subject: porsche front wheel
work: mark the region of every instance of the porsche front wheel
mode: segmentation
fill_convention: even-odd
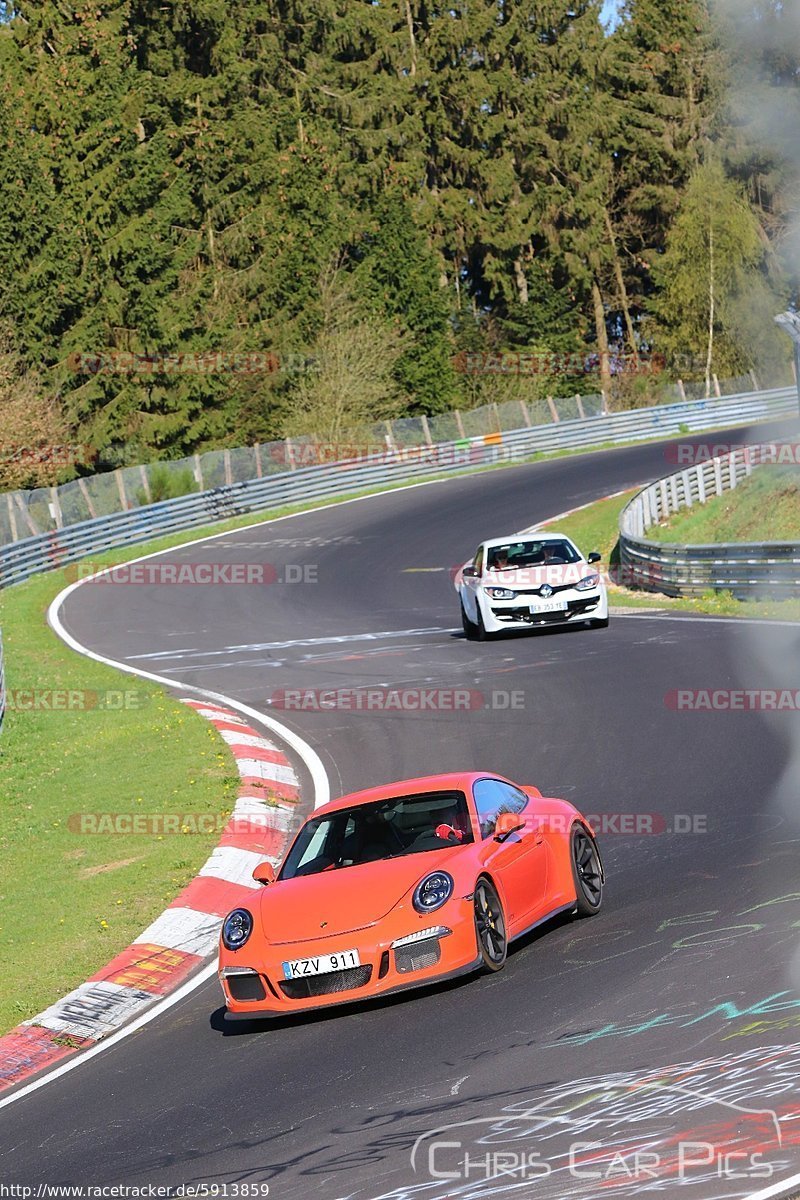
[[[483,964],[489,971],[499,971],[506,963],[508,943],[505,921],[501,903],[494,886],[485,877],[477,881],[474,896],[474,913],[478,950]]]
[[[602,864],[596,842],[585,826],[575,824],[572,830],[570,840],[571,865],[577,900],[577,912],[579,916],[587,916],[596,914],[602,905],[604,877]]]

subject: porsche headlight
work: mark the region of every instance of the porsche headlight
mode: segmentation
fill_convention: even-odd
[[[580,580],[575,586],[576,590],[582,591],[592,589],[598,586],[600,579],[599,574],[595,573]]]
[[[235,909],[225,918],[222,928],[222,940],[224,947],[230,951],[236,951],[245,944],[251,934],[253,926],[253,919],[251,913],[245,909]]]
[[[510,600],[516,598],[517,593],[509,589],[497,587],[487,587],[486,590],[487,595],[496,600]]]
[[[452,877],[445,872],[439,871],[428,875],[417,885],[413,897],[413,906],[417,912],[422,913],[432,912],[441,907],[452,895],[454,884]]]

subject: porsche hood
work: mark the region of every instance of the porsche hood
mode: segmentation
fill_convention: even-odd
[[[378,923],[431,871],[448,869],[448,864],[462,847],[446,847],[441,850],[397,857],[280,881],[266,887],[259,895],[257,905],[265,938],[272,944],[284,944],[333,936],[370,927]]]

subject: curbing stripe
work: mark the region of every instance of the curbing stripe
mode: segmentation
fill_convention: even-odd
[[[210,721],[228,744],[235,759],[241,781],[233,816],[228,820],[219,842],[198,874],[161,915],[131,944],[88,980],[43,1011],[0,1038],[0,1091],[10,1088],[59,1061],[92,1046],[112,1034],[158,1000],[177,990],[216,948],[223,917],[233,907],[248,900],[259,887],[252,878],[253,868],[266,859],[276,866],[287,843],[300,793],[300,781],[287,755],[277,745],[231,711],[218,705],[184,698],[183,703]]]

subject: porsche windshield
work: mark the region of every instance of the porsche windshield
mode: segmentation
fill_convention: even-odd
[[[454,791],[407,796],[358,805],[310,820],[302,829],[288,855],[279,877],[286,879],[407,855],[425,852],[474,841],[466,799],[463,793]]]
[[[529,540],[499,544],[489,547],[487,554],[487,569],[492,570],[515,570],[526,568],[573,564],[580,561],[580,556],[573,545],[567,539],[550,539],[546,540]]]

